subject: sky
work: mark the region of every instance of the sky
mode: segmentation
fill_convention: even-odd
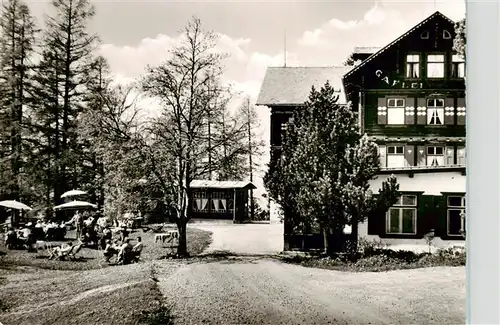
[[[236,90],[248,95],[255,102],[268,66],[283,66],[286,48],[287,66],[339,66],[348,56],[355,46],[382,46],[386,45],[437,10],[455,21],[465,17],[465,0],[397,1],[362,1],[358,0],[344,1],[216,1],[201,0],[191,1],[145,0],[141,1],[119,0],[93,0],[96,13],[89,27],[90,31],[99,34],[101,41],[99,51],[109,62],[111,70],[117,80],[125,82],[133,80],[143,74],[145,65],[158,65],[168,56],[168,51],[178,40],[179,32],[193,16],[199,17],[205,30],[212,30],[220,35],[217,49],[231,56],[224,62],[225,71],[224,80],[233,84]],[[269,110],[264,107],[256,107],[260,118],[259,136],[268,143],[269,139]],[[44,14],[49,11],[49,1],[27,0],[33,14],[42,26]],[[256,183],[262,192],[262,182],[259,178]],[[262,165],[267,161],[267,155],[262,158]]]

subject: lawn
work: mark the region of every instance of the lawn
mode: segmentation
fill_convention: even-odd
[[[110,266],[103,262],[99,251],[85,248],[79,254],[81,261],[51,261],[46,258],[47,252],[29,253],[22,251],[6,251],[3,245],[0,246],[0,306],[0,323],[7,324],[65,325],[76,324],[102,325],[113,324],[169,324],[164,319],[159,322],[151,318],[145,319],[147,315],[157,316],[163,312],[162,297],[157,287],[155,276],[153,272],[155,261],[165,256],[169,252],[163,245],[154,243],[154,233],[139,230],[129,236],[133,239],[141,235],[145,246],[139,263],[125,266]],[[195,229],[188,229],[188,250],[191,255],[199,255],[211,242],[211,233]],[[162,266],[175,270],[178,264],[173,261]]]
[[[0,246],[0,264],[7,266],[29,266],[46,269],[57,270],[89,270],[99,268],[108,267],[108,264],[103,261],[102,255],[102,251],[94,249],[84,248],[77,254],[78,260],[70,262],[66,261],[62,261],[48,260],[48,252],[44,250],[40,250],[36,253],[29,253],[23,250],[6,250],[2,238]],[[144,249],[141,255],[141,261],[149,261],[159,259],[172,252],[172,249],[166,248],[162,244],[154,243],[154,233],[140,229],[131,233],[129,237],[135,242],[136,237],[141,236],[144,244]],[[188,228],[187,233],[188,251],[192,257],[199,254],[211,243],[211,233],[203,230]],[[74,232],[69,231],[67,238],[74,238]],[[174,226],[167,226],[163,229],[173,228]]]

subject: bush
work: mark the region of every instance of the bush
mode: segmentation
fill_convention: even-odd
[[[461,247],[453,247],[449,248],[443,249],[438,250],[435,254],[429,254],[421,258],[418,263],[421,267],[438,266],[462,266],[466,265],[466,253],[465,248]]]
[[[381,242],[361,240],[358,251],[331,257],[296,256],[284,258],[284,262],[310,267],[353,271],[358,272],[364,272],[368,271],[377,272],[402,269],[443,266],[464,266],[466,262],[466,253],[464,247],[455,247],[438,250],[435,254],[427,253],[417,253],[410,251],[388,249],[386,245]]]

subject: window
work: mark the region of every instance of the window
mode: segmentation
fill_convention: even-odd
[[[438,55],[432,54],[434,55],[427,55],[427,77],[430,78],[444,78],[444,55]]]
[[[404,167],[405,163],[404,152],[404,147],[402,146],[387,146],[387,167],[390,168],[395,168]]]
[[[465,76],[465,61],[458,55],[453,55],[452,58],[452,78],[464,78]]]
[[[406,77],[409,78],[419,78],[419,55],[407,55],[406,64]]]
[[[423,39],[429,39],[429,32],[427,31],[425,31],[421,33],[420,38]]]
[[[427,151],[426,162],[427,166],[441,166],[445,165],[445,160],[444,151],[443,147],[435,146],[429,146],[431,147],[427,147]]]
[[[427,124],[432,125],[443,125],[444,119],[444,99],[428,99],[427,102]]]
[[[451,236],[462,236],[466,228],[465,202],[465,196],[449,196],[447,202],[447,234]]]
[[[212,201],[211,210],[214,212],[219,213],[223,213],[227,212],[227,200],[225,199],[226,193],[222,192],[215,192],[212,197]]]
[[[457,164],[460,165],[465,166],[466,164],[466,151],[465,147],[457,147]]]
[[[405,99],[401,98],[389,98],[387,101],[387,124],[404,124],[405,118]]]
[[[398,200],[398,201],[395,205],[391,207],[387,213],[386,222],[386,233],[391,234],[416,234],[417,198],[415,195],[402,195]]]
[[[451,39],[452,37],[451,33],[447,30],[443,30],[443,39]]]
[[[208,212],[209,200],[206,198],[197,198],[193,200],[192,205],[193,211],[198,212]]]

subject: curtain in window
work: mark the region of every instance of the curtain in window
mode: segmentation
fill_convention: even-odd
[[[439,125],[443,124],[444,120],[444,112],[443,108],[428,108],[428,116],[427,114],[428,120],[428,124],[435,125]]]
[[[201,203],[202,210],[208,210],[208,199],[201,199],[202,203],[201,201],[202,205]]]

